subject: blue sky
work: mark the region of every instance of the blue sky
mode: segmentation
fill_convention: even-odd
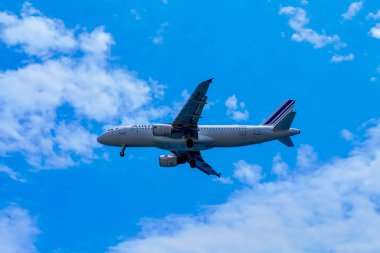
[[[377,239],[380,225],[380,142],[379,104],[380,86],[380,4],[373,1],[158,1],[128,1],[112,0],[90,1],[7,1],[0,2],[0,252],[232,252],[334,252],[379,252],[380,246]],[[204,152],[204,158],[218,171],[223,172],[223,180],[218,180],[184,166],[167,169],[158,166],[158,157],[167,151],[144,148],[126,150],[126,157],[121,159],[117,148],[103,147],[96,143],[96,136],[112,125],[171,121],[198,83],[211,77],[215,78],[209,90],[209,106],[203,113],[200,124],[259,124],[285,99],[296,99],[297,116],[293,126],[302,130],[302,134],[294,138],[295,148],[289,149],[277,142],[241,148],[215,149]]]

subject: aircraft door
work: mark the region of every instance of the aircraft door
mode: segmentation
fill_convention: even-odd
[[[138,132],[138,126],[137,125],[133,125],[131,128],[132,131],[134,132]]]
[[[254,128],[253,133],[255,135],[260,135],[260,129],[258,128]]]
[[[126,133],[126,129],[124,128],[120,128],[119,130],[119,134],[125,134]]]

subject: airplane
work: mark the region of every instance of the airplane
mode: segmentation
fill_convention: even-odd
[[[257,144],[274,140],[278,140],[288,147],[295,147],[290,137],[296,135],[300,134],[300,130],[290,127],[296,114],[293,110],[295,104],[295,100],[286,100],[269,118],[259,125],[199,125],[198,123],[205,105],[207,104],[207,98],[206,94],[210,85],[214,78],[199,83],[197,87],[172,123],[162,124],[137,125],[125,126],[119,126],[111,128],[97,138],[98,142],[105,145],[112,146],[121,147],[120,156],[124,157],[126,147],[153,147],[170,151],[172,154],[159,156],[159,165],[162,167],[172,167],[182,164],[189,163],[191,168],[196,168],[208,175],[213,175],[220,177],[221,173],[216,172],[202,157],[201,151],[218,147],[236,147]]]

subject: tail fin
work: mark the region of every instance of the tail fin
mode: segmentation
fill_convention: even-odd
[[[295,104],[295,100],[286,100],[268,119],[261,124],[266,125],[276,125],[287,115],[291,112],[293,112],[294,104]]]
[[[273,127],[273,131],[284,131],[289,130],[296,114],[296,112],[292,112],[294,111],[290,112],[286,115]],[[278,139],[278,140],[286,146],[289,147],[294,147],[294,145],[290,137],[291,136],[285,136]]]
[[[273,131],[276,131],[289,130],[296,114],[296,112],[290,112],[284,117],[273,127]]]

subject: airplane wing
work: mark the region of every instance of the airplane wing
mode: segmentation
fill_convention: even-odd
[[[185,105],[175,119],[172,124],[173,128],[177,131],[181,131],[185,132],[187,130],[193,130],[193,134],[192,134],[195,138],[197,134],[196,128],[197,129],[198,122],[204,107],[207,101],[207,97],[206,94],[210,84],[213,79],[209,79],[200,83],[187,101]]]
[[[197,168],[208,175],[215,175],[219,177],[220,177],[221,173],[217,173],[208,163],[204,161],[199,151],[195,151],[193,155],[193,158],[195,162]]]
[[[204,161],[201,155],[200,151],[170,151],[173,153],[177,156],[179,157],[183,157],[190,165],[192,160],[195,162],[195,167],[201,171],[208,175],[215,175],[219,177],[220,177],[221,173],[217,173],[208,163]]]

